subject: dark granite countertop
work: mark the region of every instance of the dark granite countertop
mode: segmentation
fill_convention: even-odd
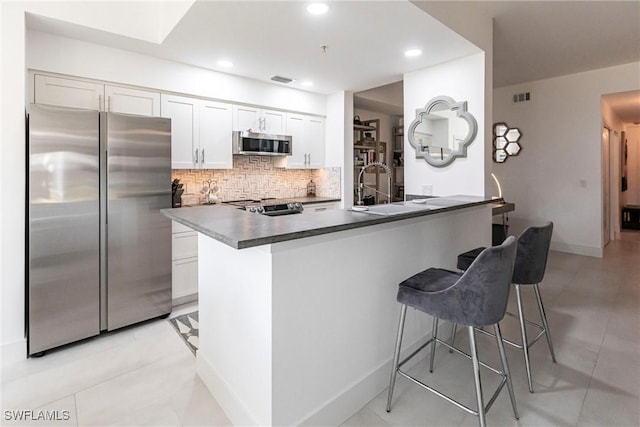
[[[385,205],[370,206],[371,212],[359,212],[341,209],[336,209],[292,215],[268,216],[247,212],[231,206],[222,205],[196,206],[187,209],[183,208],[163,209],[162,213],[169,218],[234,248],[240,249],[297,239],[375,225],[462,209],[474,206],[493,203],[500,200],[475,196],[460,196],[427,199],[426,203],[402,202]],[[318,202],[327,202],[336,200],[320,200],[313,198]],[[391,215],[388,210],[394,210]],[[375,210],[380,210],[376,215]]]

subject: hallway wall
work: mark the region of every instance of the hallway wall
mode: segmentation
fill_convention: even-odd
[[[603,94],[640,89],[640,62],[627,64],[499,88],[494,90],[494,122],[505,122],[511,127],[519,127],[522,133],[520,155],[508,158],[504,164],[493,163],[493,170],[502,184],[504,197],[516,205],[516,210],[510,215],[513,234],[517,234],[527,226],[549,220],[555,223],[552,249],[567,252],[598,257],[602,257],[602,209],[601,98]],[[513,93],[531,92],[531,102],[512,103]]]

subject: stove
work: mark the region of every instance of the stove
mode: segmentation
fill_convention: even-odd
[[[293,199],[262,198],[264,199],[243,199],[223,202],[223,203],[238,207],[239,209],[243,209],[249,212],[256,213],[268,216],[275,216],[302,213],[304,209],[301,203]]]

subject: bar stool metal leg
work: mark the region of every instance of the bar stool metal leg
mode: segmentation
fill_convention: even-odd
[[[455,336],[457,331],[457,325],[458,324],[454,323],[452,325],[452,330],[450,339],[449,343],[451,347],[454,347],[455,340]],[[449,349],[449,353],[453,353],[453,349]]]
[[[431,373],[433,373],[433,369],[435,356],[436,342],[438,326],[438,318],[434,317],[433,319],[432,330],[432,339],[431,348],[430,363],[430,367],[429,369]]]
[[[473,326],[467,326],[468,331],[473,368],[477,405],[477,409],[480,427],[485,427],[486,423],[485,410],[482,392],[478,355],[475,337],[475,330]]]
[[[524,315],[521,292],[520,285],[514,284],[516,292],[516,296],[518,309],[518,315],[520,324],[522,343],[522,347],[524,354],[525,364],[527,375],[529,390],[532,394],[534,392],[532,383],[532,379],[530,363],[529,352],[529,348]]]
[[[399,320],[396,342],[393,359],[393,364],[391,373],[390,380],[388,395],[388,400],[386,410],[388,412],[390,412],[393,393],[395,385],[399,362],[400,352],[402,342],[403,332],[406,315],[407,306],[405,304],[401,304],[401,310]]]
[[[505,351],[500,328],[498,323],[494,325],[494,330],[496,338],[503,371],[507,381],[507,386],[511,402],[514,415],[515,419],[519,419],[514,390],[513,388],[511,376]]]
[[[556,363],[556,359],[552,342],[548,323],[546,315],[542,301],[541,296],[539,289],[539,285],[535,283],[534,289],[541,318],[543,324],[545,336],[547,341],[553,362]]]

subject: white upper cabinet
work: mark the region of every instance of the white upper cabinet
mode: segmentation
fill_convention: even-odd
[[[324,167],[325,161],[325,124],[323,118],[298,114],[288,113],[286,125],[288,134],[292,136],[293,155],[287,158],[287,168],[292,169],[301,169],[320,168]]]
[[[94,110],[149,116],[158,116],[160,112],[160,93],[151,91],[102,84],[73,79],[62,78],[38,74],[34,74],[34,89],[35,103]]]
[[[308,157],[307,164],[309,168],[321,168],[325,166],[326,145],[325,136],[325,122],[324,118],[313,117],[309,117],[307,121],[305,140],[305,146],[308,153]]]
[[[287,127],[288,135],[292,135],[292,155],[287,158],[287,168],[297,168],[302,169],[306,168],[307,153],[304,146],[304,136],[305,132],[304,129],[306,120],[306,117],[302,115],[288,113],[287,116]]]
[[[66,107],[96,110],[103,110],[104,104],[103,99],[104,85],[95,83],[77,80],[54,77],[45,75],[35,74],[34,91],[35,98],[34,102],[38,104],[45,104]]]
[[[286,113],[278,111],[268,110],[262,110],[262,132],[273,134],[277,134],[282,135],[286,134]]]
[[[233,108],[233,130],[238,131],[246,131],[251,130],[254,132],[258,132],[274,134],[285,134],[286,128],[286,113],[273,110],[268,110],[255,107],[234,105]]]
[[[232,104],[201,100],[194,98],[162,94],[161,98],[162,116],[172,118],[172,169],[232,169]]]
[[[191,98],[172,95],[161,94],[161,115],[171,119],[171,126],[172,130],[171,139],[172,169],[195,169],[199,167],[200,161],[199,147],[194,144],[199,141],[198,128],[198,112],[199,100]]]
[[[199,145],[201,152],[200,159],[202,168],[209,169],[230,169],[233,167],[232,162],[232,108],[231,104],[208,101],[201,101],[199,110],[200,114],[199,123]]]
[[[106,85],[104,89],[106,102],[105,110],[110,112],[148,116],[156,117],[160,115],[160,93],[156,92],[115,86],[114,86]]]

